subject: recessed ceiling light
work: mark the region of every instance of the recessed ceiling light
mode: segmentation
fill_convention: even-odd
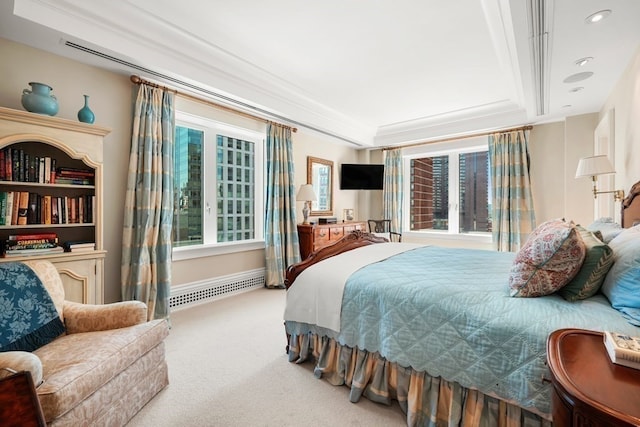
[[[592,60],[593,60],[593,57],[585,57],[575,61],[575,63],[576,65],[581,67],[585,65]]]
[[[574,93],[577,92],[578,92],[584,89],[584,87],[575,87],[571,89],[568,91]]]
[[[561,107],[563,108],[569,108],[573,106],[570,104],[566,104]]]
[[[611,10],[606,9],[608,10],[603,10],[596,12],[591,15],[589,15],[585,20],[587,24],[596,23],[601,21],[607,17],[611,14]]]
[[[562,81],[565,83],[574,83],[579,81],[584,80],[590,77],[595,73],[591,72],[580,72],[582,73],[577,73],[569,76]]]

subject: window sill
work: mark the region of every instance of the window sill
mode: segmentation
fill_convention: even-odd
[[[177,261],[227,254],[264,249],[266,243],[262,240],[256,241],[243,242],[239,243],[234,242],[217,244],[190,246],[172,248],[172,261]]]

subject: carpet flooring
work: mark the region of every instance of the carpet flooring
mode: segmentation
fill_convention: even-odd
[[[170,335],[165,341],[170,384],[140,411],[129,423],[128,427],[221,426],[350,426],[385,427],[406,426],[405,416],[397,404],[389,406],[374,403],[364,398],[357,403],[349,402],[347,386],[334,386],[313,376],[311,362],[298,365],[288,362],[285,352],[286,338],[282,319],[286,291],[263,288],[173,312]]]

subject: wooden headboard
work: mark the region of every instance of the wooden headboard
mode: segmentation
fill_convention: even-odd
[[[621,224],[623,228],[628,228],[640,223],[640,181],[634,184],[626,198],[621,202]]]

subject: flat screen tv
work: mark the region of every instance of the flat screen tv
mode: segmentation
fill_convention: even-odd
[[[341,164],[340,185],[340,190],[383,190],[384,172],[384,164]]]

